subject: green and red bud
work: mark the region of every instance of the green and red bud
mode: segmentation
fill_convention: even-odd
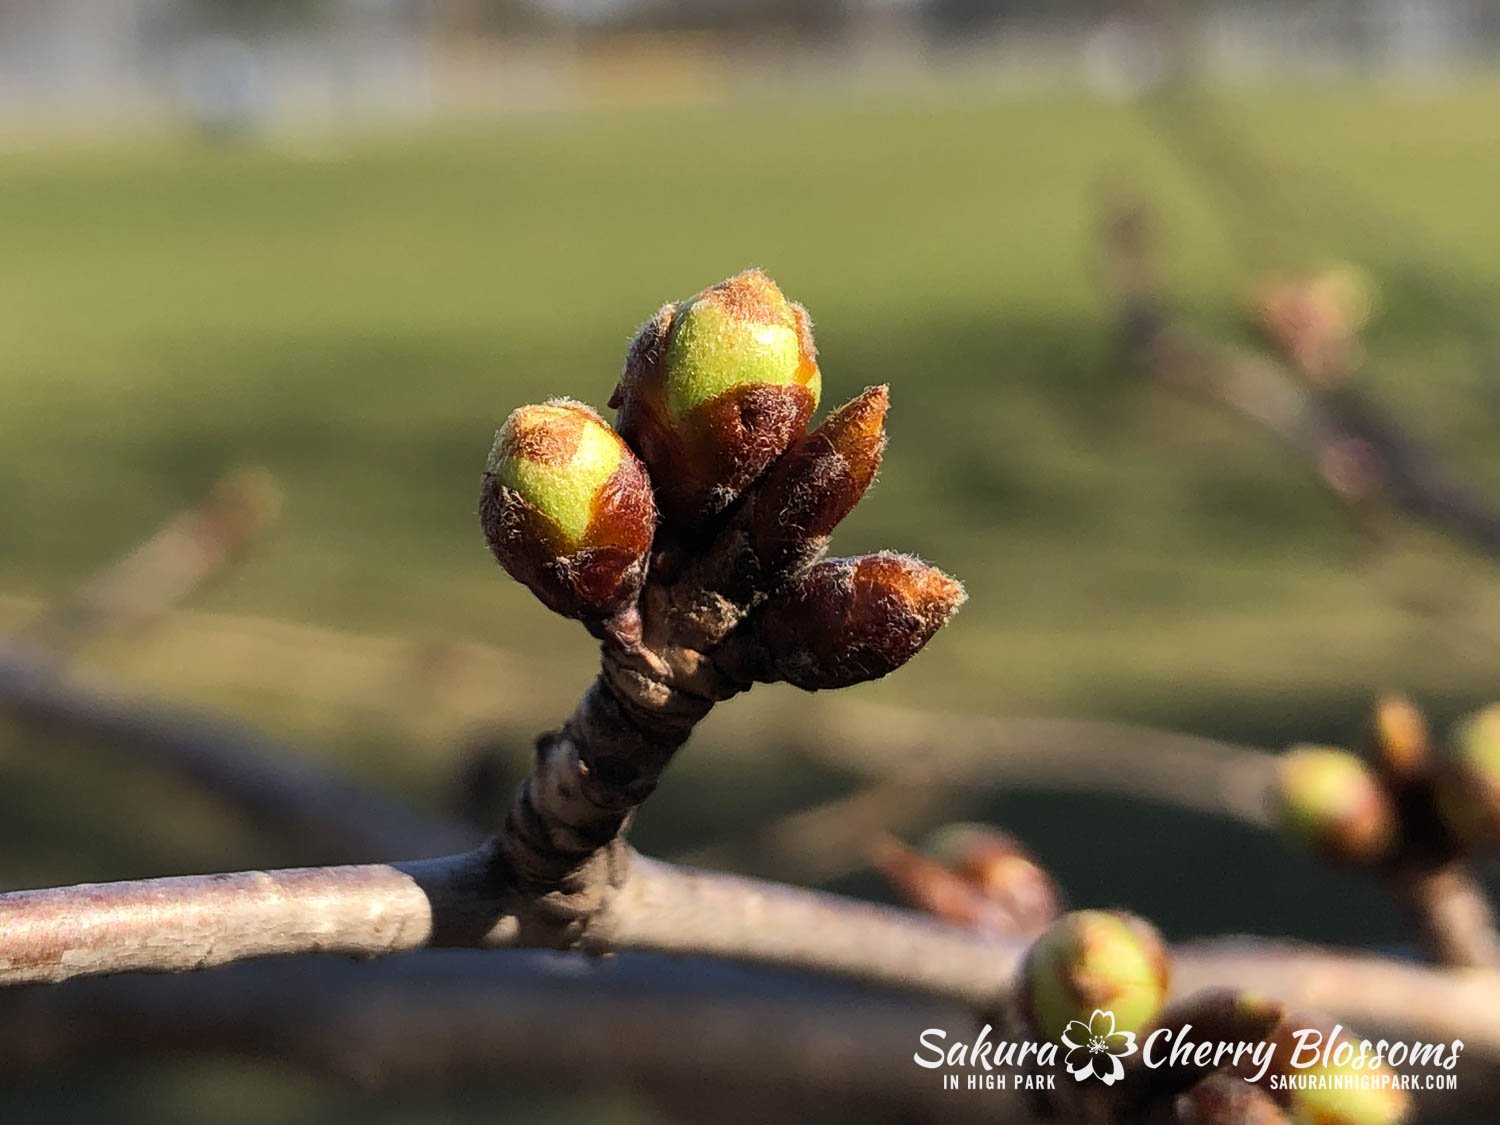
[[[1061,895],[1049,874],[1009,835],[984,825],[953,825],[937,831],[918,852],[891,838],[880,842],[872,856],[874,866],[912,907],[964,927],[999,936],[1036,936],[1057,917]]]
[[[1447,753],[1438,768],[1435,780],[1437,806],[1444,823],[1457,838],[1470,848],[1485,848],[1500,843],[1500,703],[1485,708],[1461,721],[1452,732]]]
[[[857,505],[875,478],[885,446],[885,421],[889,400],[888,387],[872,387],[828,416],[817,428],[800,439],[773,465],[756,495],[752,524],[753,544],[764,574],[794,574],[811,563],[825,550],[832,531]]]
[[[1408,698],[1392,692],[1377,699],[1372,716],[1372,734],[1375,753],[1382,770],[1393,782],[1406,784],[1423,779],[1429,774],[1433,763],[1432,743],[1428,726],[1421,710]]]
[[[1287,835],[1327,860],[1354,865],[1371,865],[1389,856],[1398,839],[1398,822],[1394,804],[1372,769],[1351,752],[1329,747],[1299,745],[1282,757],[1278,771],[1277,800],[1280,821]]]
[[[543,405],[521,407],[512,413],[498,432],[483,478],[480,514],[486,542],[501,565],[554,612],[591,623],[604,623],[631,609],[641,589],[655,526],[655,506],[646,470],[623,441],[590,407],[567,400],[553,400]]]
[[[1115,1030],[1137,1033],[1155,1021],[1167,993],[1170,973],[1169,952],[1159,933],[1146,921],[1125,912],[1086,910],[1063,915],[1032,945],[1021,967],[1018,992],[1022,1012],[1030,1027],[1048,1040],[1058,1040],[1072,1021],[1088,1024],[1095,1010],[1113,1013]]]
[[[804,309],[788,301],[766,273],[753,269],[719,283],[682,302],[663,307],[639,332],[628,350],[622,377],[609,404],[619,409],[618,429],[650,469],[665,520],[687,528],[724,510],[804,432],[820,398],[821,382],[809,319]]]
[[[826,560],[811,568],[797,584],[768,603],[757,620],[757,635],[771,666],[763,678],[782,680],[809,691],[843,687],[883,677],[908,662],[955,613],[966,597],[962,585],[939,570],[910,557],[884,552],[869,556]]]
[[[1328,1021],[1290,1015],[1266,1040],[1274,1045],[1272,1067],[1276,1073],[1297,1079],[1277,1095],[1292,1122],[1298,1125],[1397,1125],[1410,1119],[1411,1099],[1395,1080],[1388,1065],[1375,1059],[1375,1046]]]

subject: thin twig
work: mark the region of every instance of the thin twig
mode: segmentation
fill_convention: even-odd
[[[111,752],[179,777],[224,801],[255,824],[268,827],[299,843],[312,859],[353,860],[442,855],[474,844],[480,834],[415,813],[397,800],[333,771],[318,767],[302,753],[258,733],[215,717],[140,701],[129,696],[62,677],[54,661],[17,646],[0,644],[0,713],[39,727],[85,733]]]
[[[1500,936],[1488,894],[1463,861],[1456,859],[1442,864],[1408,864],[1391,871],[1389,882],[1416,926],[1423,946],[1438,964],[1454,967],[1500,969]]]
[[[1172,388],[1210,398],[1263,427],[1291,448],[1310,458],[1323,481],[1346,503],[1379,501],[1423,520],[1493,558],[1500,558],[1500,513],[1465,482],[1435,453],[1364,393],[1348,385],[1319,389],[1299,379],[1265,354],[1205,341],[1173,317],[1162,295],[1151,254],[1149,219],[1141,207],[1110,214],[1104,233],[1107,279],[1119,309],[1120,334],[1128,351],[1155,377]]]
[[[280,487],[265,470],[248,469],[232,472],[218,481],[207,498],[177,514],[131,552],[92,575],[68,596],[50,606],[21,630],[17,639],[29,647],[62,659],[101,633],[137,626],[163,613],[216,574],[276,519],[280,506]]]

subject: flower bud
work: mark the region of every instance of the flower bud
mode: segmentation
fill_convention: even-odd
[[[648,465],[665,519],[688,527],[723,510],[804,432],[819,399],[821,384],[809,318],[801,306],[789,302],[764,272],[752,269],[711,287],[678,304],[665,306],[640,330],[628,351],[624,371],[609,405],[619,408],[618,430]]]
[[[1061,893],[1051,875],[1020,842],[1009,834],[984,824],[951,824],[937,830],[924,843],[924,850],[971,885],[988,900],[999,904],[1016,921],[1016,931],[1027,934],[1040,933],[1057,918],[1061,905]]]
[[[826,547],[831,531],[855,508],[875,477],[885,446],[885,420],[889,398],[887,386],[872,387],[834,412],[813,431],[800,439],[774,464],[757,493],[752,524],[753,546],[765,572],[792,574],[813,561]]]
[[[882,841],[873,854],[874,865],[901,896],[914,907],[964,927],[999,936],[1036,936],[1057,916],[1060,895],[1051,878],[1011,836],[983,825],[952,825],[938,831],[924,844],[925,855],[891,839]]]
[[[1299,746],[1288,752],[1279,763],[1277,795],[1282,826],[1289,836],[1329,861],[1358,865],[1375,863],[1387,856],[1395,845],[1399,827],[1393,803],[1372,770],[1359,758],[1344,750],[1319,746]]]
[[[1181,1125],[1288,1125],[1289,1120],[1271,1094],[1233,1074],[1226,1072],[1216,1072],[1210,1074],[1173,1100],[1174,1121]]]
[[[1124,912],[1087,910],[1065,914],[1032,945],[1021,967],[1019,992],[1023,1013],[1032,1029],[1049,1040],[1058,1040],[1071,1022],[1088,1023],[1095,1010],[1113,1013],[1116,1031],[1136,1033],[1152,1023],[1161,1007],[1168,988],[1170,968],[1168,949],[1151,924]]]
[[[1449,752],[1439,767],[1436,779],[1436,796],[1440,815],[1452,833],[1471,848],[1488,847],[1500,842],[1500,703],[1483,709],[1460,722],[1450,736]]]
[[[1358,337],[1371,318],[1374,302],[1374,287],[1368,276],[1350,265],[1337,265],[1314,275],[1277,279],[1263,286],[1256,298],[1257,314],[1265,331],[1311,379],[1333,383],[1346,376],[1359,358]]]
[[[1432,750],[1430,734],[1423,713],[1405,696],[1393,693],[1382,696],[1376,703],[1372,718],[1373,743],[1379,763],[1386,776],[1398,783],[1409,783],[1427,776],[1432,764]]]
[[[770,661],[773,676],[809,691],[843,687],[879,678],[906,664],[953,615],[966,597],[962,584],[937,569],[903,555],[885,552],[870,556],[826,560],[811,568],[793,588],[769,602],[758,621],[758,635]]]
[[[1266,1040],[1274,1045],[1271,1068],[1277,1073],[1298,1078],[1282,1095],[1291,1121],[1321,1125],[1396,1125],[1409,1119],[1411,1100],[1395,1081],[1389,1067],[1373,1059],[1374,1046],[1323,1020],[1291,1015]],[[1317,1051],[1317,1058],[1306,1065],[1293,1065],[1294,1060]]]
[[[514,410],[499,431],[484,474],[480,514],[486,542],[501,565],[554,612],[589,622],[605,622],[632,607],[642,585],[656,517],[645,469],[617,434],[589,407],[566,399]]]

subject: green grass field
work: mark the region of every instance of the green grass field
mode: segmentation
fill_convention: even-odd
[[[892,448],[883,482],[839,542],[852,551],[890,544],[923,553],[963,576],[974,596],[959,625],[907,674],[871,691],[959,706],[1175,714],[1291,691],[1351,690],[1392,679],[1463,694],[1500,669],[1500,645],[1483,668],[1429,616],[1395,607],[1430,560],[1370,547],[1299,465],[1237,422],[1141,389],[1115,357],[1093,273],[1095,208],[1109,183],[1136,184],[1167,214],[1171,279],[1189,307],[1230,325],[1255,268],[1342,255],[1381,269],[1431,268],[1454,281],[1453,301],[1490,308],[1500,285],[1500,165],[1492,159],[1500,86],[1406,98],[1360,90],[1224,101],[1219,120],[1269,157],[1289,228],[1224,200],[1138,108],[1079,99],[904,105],[781,105],[535,118],[450,135],[216,149],[166,141],[119,150],[9,155],[0,166],[0,486],[6,498],[0,590],[54,594],[238,461],[268,464],[288,485],[287,525],[215,603],[248,612],[388,631],[420,629],[583,651],[489,565],[474,530],[475,479],[493,429],[515,404],[565,392],[603,406],[630,331],[660,302],[757,262],[814,311],[830,401],[882,380],[893,384]],[[1374,335],[1371,381],[1500,494],[1497,404],[1451,326],[1420,304],[1392,306]],[[1490,575],[1441,550],[1442,601],[1494,598]]]
[[[1369,267],[1387,295],[1370,340],[1369,386],[1500,501],[1500,370],[1480,362],[1487,335],[1500,332],[1500,83],[1407,94],[1352,88],[1222,98],[1192,134],[1260,170],[1249,198],[1199,168],[1163,121],[1187,121],[1182,103],[1146,109],[1076,97],[740,106],[533,117],[438,134],[209,147],[181,139],[0,154],[0,593],[59,595],[237,463],[267,464],[288,489],[285,521],[241,571],[196,604],[369,632],[468,637],[566,662],[582,686],[590,664],[588,639],[540,610],[487,559],[474,521],[478,475],[494,429],[514,405],[564,393],[604,407],[631,331],[661,303],[756,263],[813,311],[830,405],[877,381],[892,384],[891,445],[882,481],[837,540],[846,553],[888,546],[919,552],[967,581],[972,602],[910,670],[862,691],[870,698],[965,710],[1132,718],[1262,742],[1347,735],[1373,691],[1400,684],[1449,712],[1500,695],[1500,570],[1416,528],[1363,532],[1297,461],[1235,419],[1148,388],[1117,356],[1096,275],[1097,206],[1122,184],[1146,194],[1165,216],[1169,278],[1184,307],[1224,335],[1242,334],[1245,291],[1258,270],[1347,258]],[[247,852],[190,803],[150,847],[109,810],[167,800],[150,780],[78,798],[58,761],[34,761],[8,781],[18,870],[56,874],[38,852],[100,858],[106,874]],[[1191,929],[1174,889],[1127,859],[1152,853],[1144,837],[1107,873],[1061,843],[1054,806],[1007,802],[991,810],[1048,847],[1082,900],[1122,899]],[[794,809],[831,780],[790,774],[754,779],[757,809]],[[329,715],[344,757],[382,746],[381,721]],[[291,702],[247,694],[218,701],[267,726],[297,726]],[[1270,884],[1245,901],[1209,907],[1208,929],[1275,906],[1286,887]],[[1183,851],[1197,878],[1214,879],[1213,846]],[[389,744],[371,773],[408,778]],[[191,1073],[171,1087],[183,1106],[198,1105]],[[712,784],[713,763],[698,757],[686,784]],[[681,787],[662,799],[704,822]],[[650,842],[683,839],[658,815]],[[733,706],[777,706],[777,687]],[[1338,885],[1373,914],[1379,897]],[[1352,936],[1343,921],[1307,930]]]

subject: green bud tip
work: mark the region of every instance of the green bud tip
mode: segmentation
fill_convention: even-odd
[[[500,486],[512,489],[553,523],[560,534],[560,548],[571,551],[583,543],[595,516],[600,490],[615,473],[628,453],[622,440],[587,405],[558,398],[539,406],[524,406],[512,412],[498,432],[487,465],[487,471]]]
[[[759,270],[750,270],[710,287],[681,303],[664,305],[638,332],[628,350],[620,381],[611,398],[620,432],[652,472],[663,514],[676,530],[695,532],[735,501],[805,430],[820,398],[821,382],[809,320],[804,309],[788,301],[770,278]]]
[[[1471,846],[1488,846],[1500,840],[1500,703],[1471,714],[1455,726],[1450,736],[1449,751],[1437,774],[1436,781],[1437,803],[1443,819],[1459,839]]]
[[[1139,918],[1123,912],[1084,910],[1063,915],[1032,946],[1022,967],[1022,990],[1026,1012],[1035,1030],[1056,1041],[1073,1021],[1088,1023],[1094,1010],[1113,1012],[1115,1028],[1120,1032],[1138,1032],[1153,1022],[1165,998],[1169,980],[1169,957],[1164,943],[1153,927]]]
[[[1347,863],[1373,863],[1385,857],[1394,847],[1399,830],[1393,804],[1371,769],[1359,757],[1341,749],[1318,746],[1298,746],[1289,751],[1280,761],[1277,789],[1280,819],[1288,835],[1326,858]]]
[[[1372,723],[1375,747],[1382,766],[1391,777],[1400,780],[1408,780],[1424,775],[1431,761],[1431,741],[1424,715],[1409,698],[1396,693],[1389,693],[1379,698],[1375,704]]]
[[[788,301],[774,281],[760,269],[751,269],[717,284],[678,304],[672,318],[664,359],[666,399],[670,412],[680,420],[730,390],[746,385],[801,386],[810,392],[814,409],[820,397],[821,381],[806,311]]]

